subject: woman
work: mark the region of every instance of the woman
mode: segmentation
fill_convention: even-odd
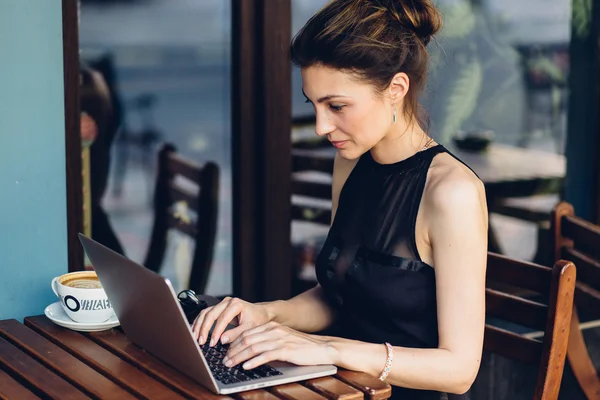
[[[424,86],[428,59],[426,45],[441,26],[441,17],[429,0],[334,0],[310,19],[294,39],[291,48],[292,61],[301,67],[305,97],[315,106],[317,135],[326,136],[338,150],[333,169],[333,223],[316,263],[318,286],[290,300],[256,304],[229,298],[200,314],[192,327],[200,343],[206,342],[210,328],[215,324],[211,340],[232,344],[224,363],[252,368],[272,360],[282,360],[303,365],[332,363],[343,368],[366,372],[392,384],[394,397],[405,399],[439,399],[442,392],[461,394],[467,392],[478,371],[482,350],[485,312],[485,277],[487,246],[487,213],[483,185],[473,172],[427,135],[416,98]],[[309,334],[333,327],[339,335],[325,336]],[[239,326],[224,333],[227,324],[235,320]]]

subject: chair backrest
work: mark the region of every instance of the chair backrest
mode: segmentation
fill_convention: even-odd
[[[200,166],[178,155],[175,147],[171,144],[164,144],[158,154],[158,170],[154,195],[154,221],[150,243],[144,265],[153,271],[158,272],[162,264],[167,244],[167,236],[169,229],[175,229],[193,238],[196,244],[193,256],[189,287],[199,293],[204,293],[212,262],[217,223],[219,184],[219,168],[214,162],[208,162]],[[196,218],[194,223],[187,221],[175,213],[174,205],[181,201],[185,202],[188,208],[195,212]],[[179,178],[184,178],[191,185],[182,185]],[[188,186],[195,186],[195,191],[190,190]]]
[[[576,216],[573,206],[569,203],[562,201],[554,208],[551,221],[551,227],[554,255],[554,259],[565,259],[573,261],[578,267],[578,281],[575,299],[578,308],[584,308],[600,319],[600,227]]]
[[[486,284],[486,316],[516,324],[544,334],[543,339],[539,340],[486,322],[485,330],[484,349],[508,358],[531,364],[539,365],[538,374],[534,398],[539,399],[557,398],[561,382],[568,340],[576,273],[574,263],[559,260],[552,268],[513,259],[489,252],[488,257]]]
[[[574,302],[576,307],[573,311],[568,351],[567,356],[573,372],[581,388],[589,399],[600,399],[600,378],[592,360],[581,329],[580,314],[585,313],[588,318],[595,320],[600,319],[600,226],[591,223],[576,216],[574,208],[570,203],[563,201],[555,206],[551,218],[551,234],[553,255],[554,259],[565,259],[574,262],[577,266],[578,271]]]
[[[331,219],[331,178],[333,171],[333,158],[329,155],[320,155],[311,150],[295,149],[292,152],[292,221],[304,221],[329,226]]]

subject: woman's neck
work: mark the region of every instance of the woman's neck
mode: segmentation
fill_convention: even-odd
[[[370,150],[372,158],[378,163],[383,164],[390,164],[398,162],[408,158],[414,155],[418,152],[422,150],[429,140],[429,136],[421,128],[418,123],[408,124],[403,121],[392,125],[392,130],[379,142]]]

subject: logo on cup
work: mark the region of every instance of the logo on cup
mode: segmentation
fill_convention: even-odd
[[[91,271],[81,271],[67,274],[54,278],[51,285],[54,292],[60,300],[62,306],[65,312],[73,321],[83,323],[101,323],[106,321],[114,315],[114,311],[100,282],[95,272]]]
[[[84,300],[80,303],[75,297],[71,295],[66,296],[61,298],[62,302],[67,308],[73,312],[78,312],[79,310],[86,311],[104,310],[112,308],[108,299],[104,300]]]

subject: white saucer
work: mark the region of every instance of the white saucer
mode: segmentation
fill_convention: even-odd
[[[115,314],[106,321],[102,323],[82,323],[76,322],[69,318],[61,306],[60,302],[55,302],[45,308],[44,313],[50,320],[60,326],[77,331],[86,332],[95,332],[107,330],[119,326],[120,324]]]

